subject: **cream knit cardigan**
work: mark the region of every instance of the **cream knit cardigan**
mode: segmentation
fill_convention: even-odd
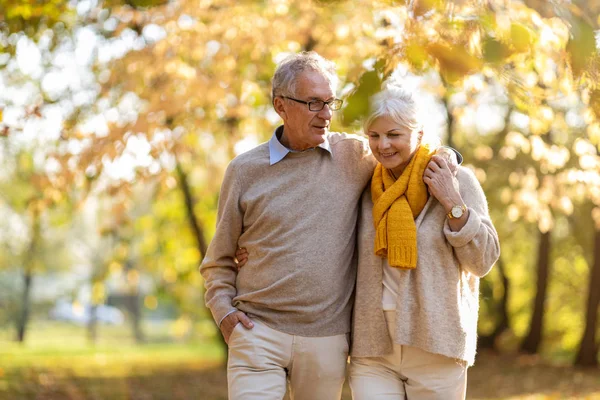
[[[486,199],[482,189],[474,174],[466,168],[460,166],[457,176],[462,197],[469,210],[468,221],[460,231],[452,232],[449,227],[445,211],[439,202],[431,196],[420,215],[416,218],[418,254],[417,268],[413,270],[401,270],[396,312],[396,333],[394,338],[390,338],[387,328],[382,307],[382,283],[384,260],[374,255],[373,249],[375,233],[372,220],[372,204],[370,188],[363,193],[358,223],[358,269],[353,319],[351,357],[373,357],[385,355],[392,351],[392,342],[417,347],[429,352],[440,354],[466,362],[468,366],[473,365],[476,351],[479,285],[479,279],[489,272],[500,255],[498,235],[490,219]]]

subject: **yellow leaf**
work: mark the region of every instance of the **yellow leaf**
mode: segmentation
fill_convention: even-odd
[[[465,48],[461,46],[455,46],[451,44],[443,42],[435,42],[428,45],[426,49],[429,54],[438,60],[440,71],[445,78],[451,82],[457,81],[467,75],[475,72],[481,69],[483,65],[482,60],[467,52]]]
[[[158,304],[158,301],[156,297],[157,296],[149,295],[144,297],[144,304],[146,308],[153,310],[157,308]]]
[[[525,26],[521,24],[517,23],[511,23],[511,41],[512,45],[517,52],[525,52],[530,50],[534,39],[532,31]]]
[[[421,16],[425,14],[434,9],[439,11],[443,9],[445,1],[441,0],[416,0],[413,4],[413,10],[416,17]]]
[[[596,116],[596,118],[600,119],[600,89],[594,89],[596,90],[591,90],[589,96],[589,106]]]
[[[412,66],[418,70],[422,69],[425,62],[427,58],[427,53],[422,45],[415,43],[411,43],[406,47],[405,52],[406,59],[410,64]]]

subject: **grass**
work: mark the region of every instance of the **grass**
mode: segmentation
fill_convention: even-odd
[[[153,399],[188,399],[219,400],[227,398],[226,374],[222,365],[222,355],[213,338],[207,336],[179,343],[170,338],[168,324],[145,326],[148,335],[146,344],[135,346],[127,327],[100,327],[98,344],[90,346],[87,341],[84,328],[53,322],[36,322],[31,326],[25,346],[12,341],[13,331],[0,331],[0,400],[42,400],[116,399],[138,400]],[[481,400],[600,399],[600,369],[582,370],[563,365],[551,365],[537,357],[483,353],[478,356],[476,366],[469,370],[468,398]],[[344,400],[351,399],[347,386],[344,392]]]

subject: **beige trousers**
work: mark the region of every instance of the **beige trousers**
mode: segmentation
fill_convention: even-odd
[[[253,319],[254,327],[248,330],[239,323],[234,329],[229,339],[228,386],[230,400],[281,400],[284,396],[289,382],[291,400],[340,400],[345,376],[349,348],[347,334],[328,337],[304,337],[287,334],[275,330],[258,320]]]
[[[392,353],[382,357],[351,357],[349,378],[352,395],[354,400],[396,400],[400,399],[417,400],[443,400],[466,399],[467,368],[464,362],[440,355],[427,352],[418,348],[394,343]],[[394,338],[395,326],[395,311],[385,311],[390,336]]]

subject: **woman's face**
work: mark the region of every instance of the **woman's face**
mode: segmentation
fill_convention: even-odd
[[[371,150],[376,159],[386,168],[392,171],[396,177],[399,177],[403,170],[408,165],[419,145],[422,133],[417,131],[412,131],[408,128],[400,125],[387,116],[383,116],[374,120],[368,128],[367,133]]]

